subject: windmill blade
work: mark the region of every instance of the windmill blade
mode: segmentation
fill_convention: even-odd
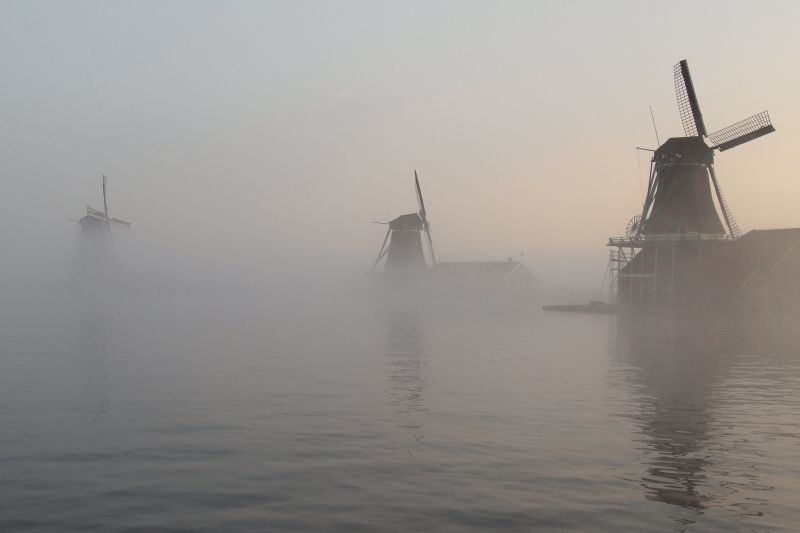
[[[125,227],[130,227],[132,223],[127,221],[122,220],[117,218],[111,218],[109,221],[110,223],[119,225]]]
[[[106,185],[107,177],[106,175],[102,175],[102,188],[104,208],[104,215],[107,221],[109,219],[108,214],[108,207],[107,198]]]
[[[711,177],[712,183],[714,187],[722,214],[729,231],[731,237],[735,239],[739,238],[741,235],[741,230],[736,222],[723,194],[717,178],[713,163],[707,167]]]
[[[424,227],[427,238],[428,246],[433,266],[436,264],[436,258],[433,245],[430,229],[430,225],[426,222]]]
[[[417,172],[415,169],[414,173],[416,190],[420,217],[425,221],[427,220],[426,213],[423,196],[422,196],[420,184],[418,178]]]
[[[648,182],[648,189],[647,193],[638,225],[637,225],[635,237],[637,239],[641,236],[641,232],[646,224],[649,212],[653,202],[658,185],[659,177],[654,160],[651,160],[650,175]]]
[[[707,133],[702,116],[692,80],[686,60],[681,60],[674,68],[674,79],[676,94],[680,116],[686,136],[697,136],[706,137]]]
[[[389,239],[392,230],[389,228],[387,232],[378,254],[370,270],[371,274],[375,272],[380,261],[388,252],[387,243]]]
[[[433,264],[436,264],[436,260],[430,229],[430,225],[427,219],[427,215],[419,181],[416,169],[414,172],[416,189],[418,202],[420,208],[419,215],[423,222],[424,231],[425,231],[428,243],[429,250],[431,258]]]
[[[712,148],[724,151],[775,131],[767,111],[764,111],[713,133],[708,136],[714,145]]]

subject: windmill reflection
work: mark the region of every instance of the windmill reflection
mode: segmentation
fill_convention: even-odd
[[[394,406],[397,413],[404,415],[405,420],[397,426],[417,431],[422,429],[423,425],[417,414],[427,411],[424,394],[426,385],[423,374],[426,363],[426,354],[422,343],[423,331],[423,320],[417,313],[396,311],[387,315],[387,329],[385,349],[388,366],[388,392],[390,404]]]
[[[714,461],[709,449],[713,444],[714,434],[712,410],[714,406],[714,392],[727,370],[726,353],[710,343],[717,336],[706,331],[704,324],[664,320],[648,321],[639,317],[622,317],[618,319],[617,354],[624,366],[626,380],[620,385],[632,393],[634,408],[630,415],[642,433],[641,461],[647,468],[641,479],[646,498],[694,510],[702,510],[713,497],[707,486],[706,473]]]
[[[75,310],[72,337],[69,349],[84,383],[80,391],[80,401],[83,405],[82,411],[90,419],[90,423],[99,431],[103,425],[103,420],[109,409],[110,389],[108,371],[109,359],[114,346],[113,331],[114,322],[112,308],[107,301],[99,300],[91,295],[73,295],[71,303]]]
[[[762,468],[772,440],[792,435],[796,424],[791,423],[799,395],[796,386],[800,373],[796,349],[798,338],[796,319],[792,317],[691,318],[660,315],[642,317],[620,316],[617,321],[615,370],[612,375],[622,393],[622,407],[640,431],[639,463],[645,468],[640,481],[646,498],[701,513],[712,507],[716,513],[724,509],[738,517],[758,520],[758,530],[767,530],[763,517],[769,509],[767,494],[776,488]],[[682,523],[688,520],[684,514],[675,520]]]

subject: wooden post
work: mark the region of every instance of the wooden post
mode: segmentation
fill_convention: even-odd
[[[659,245],[656,245],[655,250],[654,260],[653,277],[653,288],[652,286],[653,294],[653,300],[652,302],[654,306],[658,304],[657,299],[658,277],[657,279],[658,273],[658,257]]]
[[[673,242],[671,246],[671,286],[670,305],[674,307],[675,299],[675,243]]]
[[[630,251],[631,256],[629,273],[628,277],[629,291],[629,301],[630,305],[634,305],[633,286],[633,270],[632,272],[633,267],[632,263],[635,257],[633,248],[631,248]]]
[[[639,290],[639,305],[642,306],[644,301],[644,265],[646,257],[644,253],[644,247],[641,250],[642,257],[640,263],[640,267]]]

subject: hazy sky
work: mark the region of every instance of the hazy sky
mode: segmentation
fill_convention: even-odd
[[[100,174],[110,175],[111,214],[133,221],[131,239],[141,268],[190,268],[211,276],[226,272],[253,279],[304,269],[367,270],[385,230],[370,223],[416,210],[412,181],[413,168],[419,171],[441,260],[498,259],[525,251],[528,264],[547,283],[601,283],[608,235],[622,233],[628,219],[640,210],[649,157],[634,146],[656,147],[648,107],[652,104],[661,139],[682,134],[673,91],[672,67],[679,59],[688,58],[708,129],[712,131],[768,108],[778,132],[718,156],[716,170],[741,229],[799,226],[800,163],[795,155],[800,142],[800,4],[793,2],[481,2],[9,1],[0,2],[0,162],[0,235],[4,248],[2,274],[59,270],[73,242],[75,223],[87,203],[100,206]]]

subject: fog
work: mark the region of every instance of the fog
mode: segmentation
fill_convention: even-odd
[[[741,230],[799,227],[800,161],[795,155],[800,139],[798,2],[743,2],[369,1],[5,0],[0,3],[0,423],[0,530],[369,531],[734,531],[793,531],[796,527],[800,404],[797,314],[776,312],[800,308],[800,231],[760,232],[741,238],[669,225],[629,256],[610,269],[608,237],[621,235],[645,202],[652,149],[684,133],[676,102],[672,66],[688,58],[704,119],[712,132],[768,108],[777,132],[714,156],[716,172]],[[681,206],[714,206],[710,185]],[[371,270],[389,230],[394,248]],[[681,160],[687,176],[707,163]],[[417,205],[416,170],[426,208]],[[704,302],[727,312],[701,314]],[[665,177],[677,159],[662,159]],[[427,247],[430,229],[437,264]]]
[[[134,222],[118,252],[127,269],[210,283],[243,282],[269,285],[325,279],[351,282],[369,268],[383,236],[384,227],[371,224],[417,210],[411,173],[419,170],[438,256],[445,261],[499,260],[525,253],[525,262],[546,287],[569,286],[595,293],[601,284],[606,261],[605,238],[622,233],[626,221],[640,209],[649,162],[634,146],[655,147],[648,106],[652,104],[661,139],[680,133],[670,69],[679,58],[690,58],[707,122],[719,128],[768,106],[779,133],[720,156],[717,170],[742,228],[794,226],[797,162],[793,155],[800,115],[795,101],[800,79],[773,50],[797,50],[798,37],[792,26],[798,9],[792,2],[768,10],[749,5],[681,3],[654,22],[650,8],[633,3],[600,5],[446,3],[424,4],[213,2],[8,2],[3,3],[0,57],[3,72],[0,144],[3,195],[0,201],[0,238],[4,244],[2,283],[59,279],[74,244],[75,224],[87,205],[100,206],[100,175],[108,174],[110,214]]]

